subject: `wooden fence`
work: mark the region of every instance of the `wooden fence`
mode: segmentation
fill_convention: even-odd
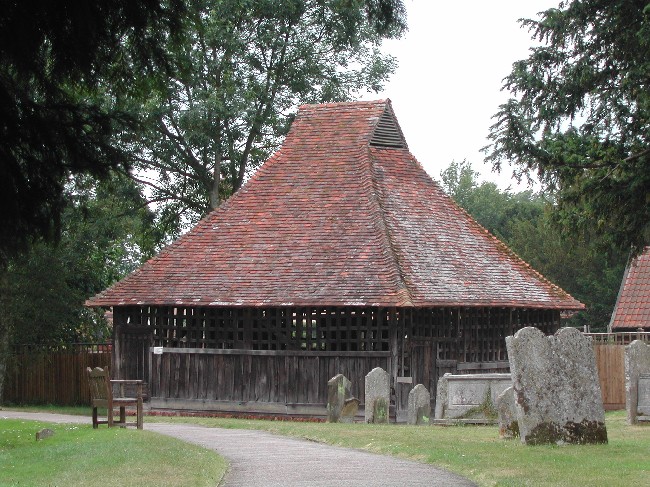
[[[17,347],[9,358],[4,387],[4,399],[6,403],[28,404],[89,405],[89,392],[86,374],[86,367],[106,367],[111,365],[111,346],[107,344],[73,344],[57,349],[46,349],[30,346]]]
[[[625,373],[624,368],[625,346],[635,340],[640,340],[650,344],[650,332],[620,332],[618,333],[590,333],[584,334],[591,337],[594,343],[594,349],[604,407],[608,410],[625,409]]]

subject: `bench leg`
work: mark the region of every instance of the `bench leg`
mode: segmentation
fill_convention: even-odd
[[[120,423],[121,423],[120,427],[125,428],[126,418],[125,406],[120,406]]]
[[[98,409],[97,407],[93,407],[92,410],[92,415],[93,429],[97,429],[98,427]]]
[[[137,429],[143,429],[143,402],[141,397],[139,397],[137,403],[136,413],[137,423]]]

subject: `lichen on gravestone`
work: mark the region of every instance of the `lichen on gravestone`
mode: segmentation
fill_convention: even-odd
[[[414,425],[421,424],[428,424],[431,410],[430,403],[430,393],[423,384],[418,384],[409,392],[408,401],[408,413],[407,422]]]
[[[387,423],[389,419],[390,391],[390,376],[385,370],[380,367],[376,367],[367,374],[365,378],[365,423]]]
[[[591,339],[585,336],[575,328],[563,328],[554,335],[547,337],[537,328],[526,327],[506,339],[513,384],[513,394],[521,440],[526,444],[563,443],[607,443],[607,438],[601,392]]]

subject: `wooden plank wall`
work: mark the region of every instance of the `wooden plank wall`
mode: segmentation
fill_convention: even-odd
[[[86,345],[72,347],[68,350],[52,351],[43,351],[22,349],[10,356],[4,389],[4,400],[8,403],[25,404],[90,405],[90,400],[86,371],[86,367],[108,367],[111,362],[111,350],[107,345]]]
[[[616,344],[594,343],[594,349],[604,407],[607,410],[625,409],[625,378],[624,367],[625,345]]]
[[[327,381],[340,372],[352,382],[352,395],[364,402],[364,380],[367,373],[377,366],[389,370],[390,352],[322,352],[198,349],[163,348],[163,354],[153,354],[152,359],[150,391],[152,398],[191,400],[240,402],[257,402],[283,404],[314,404],[325,405],[327,401]]]

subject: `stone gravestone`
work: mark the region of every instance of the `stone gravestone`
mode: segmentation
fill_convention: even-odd
[[[644,381],[640,379],[641,374],[650,374],[650,346],[639,340],[635,340],[630,345],[626,346],[625,353],[626,406],[628,424],[635,424],[638,420],[638,416],[650,416],[650,406],[645,407],[643,401],[643,393],[648,390],[644,388]]]
[[[547,337],[537,328],[527,327],[506,338],[519,429],[522,442],[529,444],[561,443],[607,443],[607,434],[604,419],[604,412],[593,347],[590,339],[574,328],[562,328],[555,335]]]
[[[511,386],[502,392],[497,398],[495,406],[497,410],[499,430],[499,436],[502,438],[513,438],[519,436],[519,432],[513,387]]]
[[[332,423],[343,422],[351,422],[358,409],[358,400],[351,397],[350,389],[351,385],[350,381],[342,374],[339,374],[328,381],[327,421]],[[357,410],[351,411],[353,402],[356,401]],[[347,419],[352,412],[353,414],[349,421]]]
[[[429,392],[423,384],[417,384],[410,392],[408,398],[408,416],[407,423],[413,425],[428,424],[431,410],[431,404],[430,406],[431,397]]]
[[[390,388],[390,378],[388,373],[380,367],[376,367],[367,374],[365,378],[365,423],[389,423]]]
[[[650,373],[646,374],[640,374],[638,380],[637,409],[637,419],[646,421],[650,421]]]

